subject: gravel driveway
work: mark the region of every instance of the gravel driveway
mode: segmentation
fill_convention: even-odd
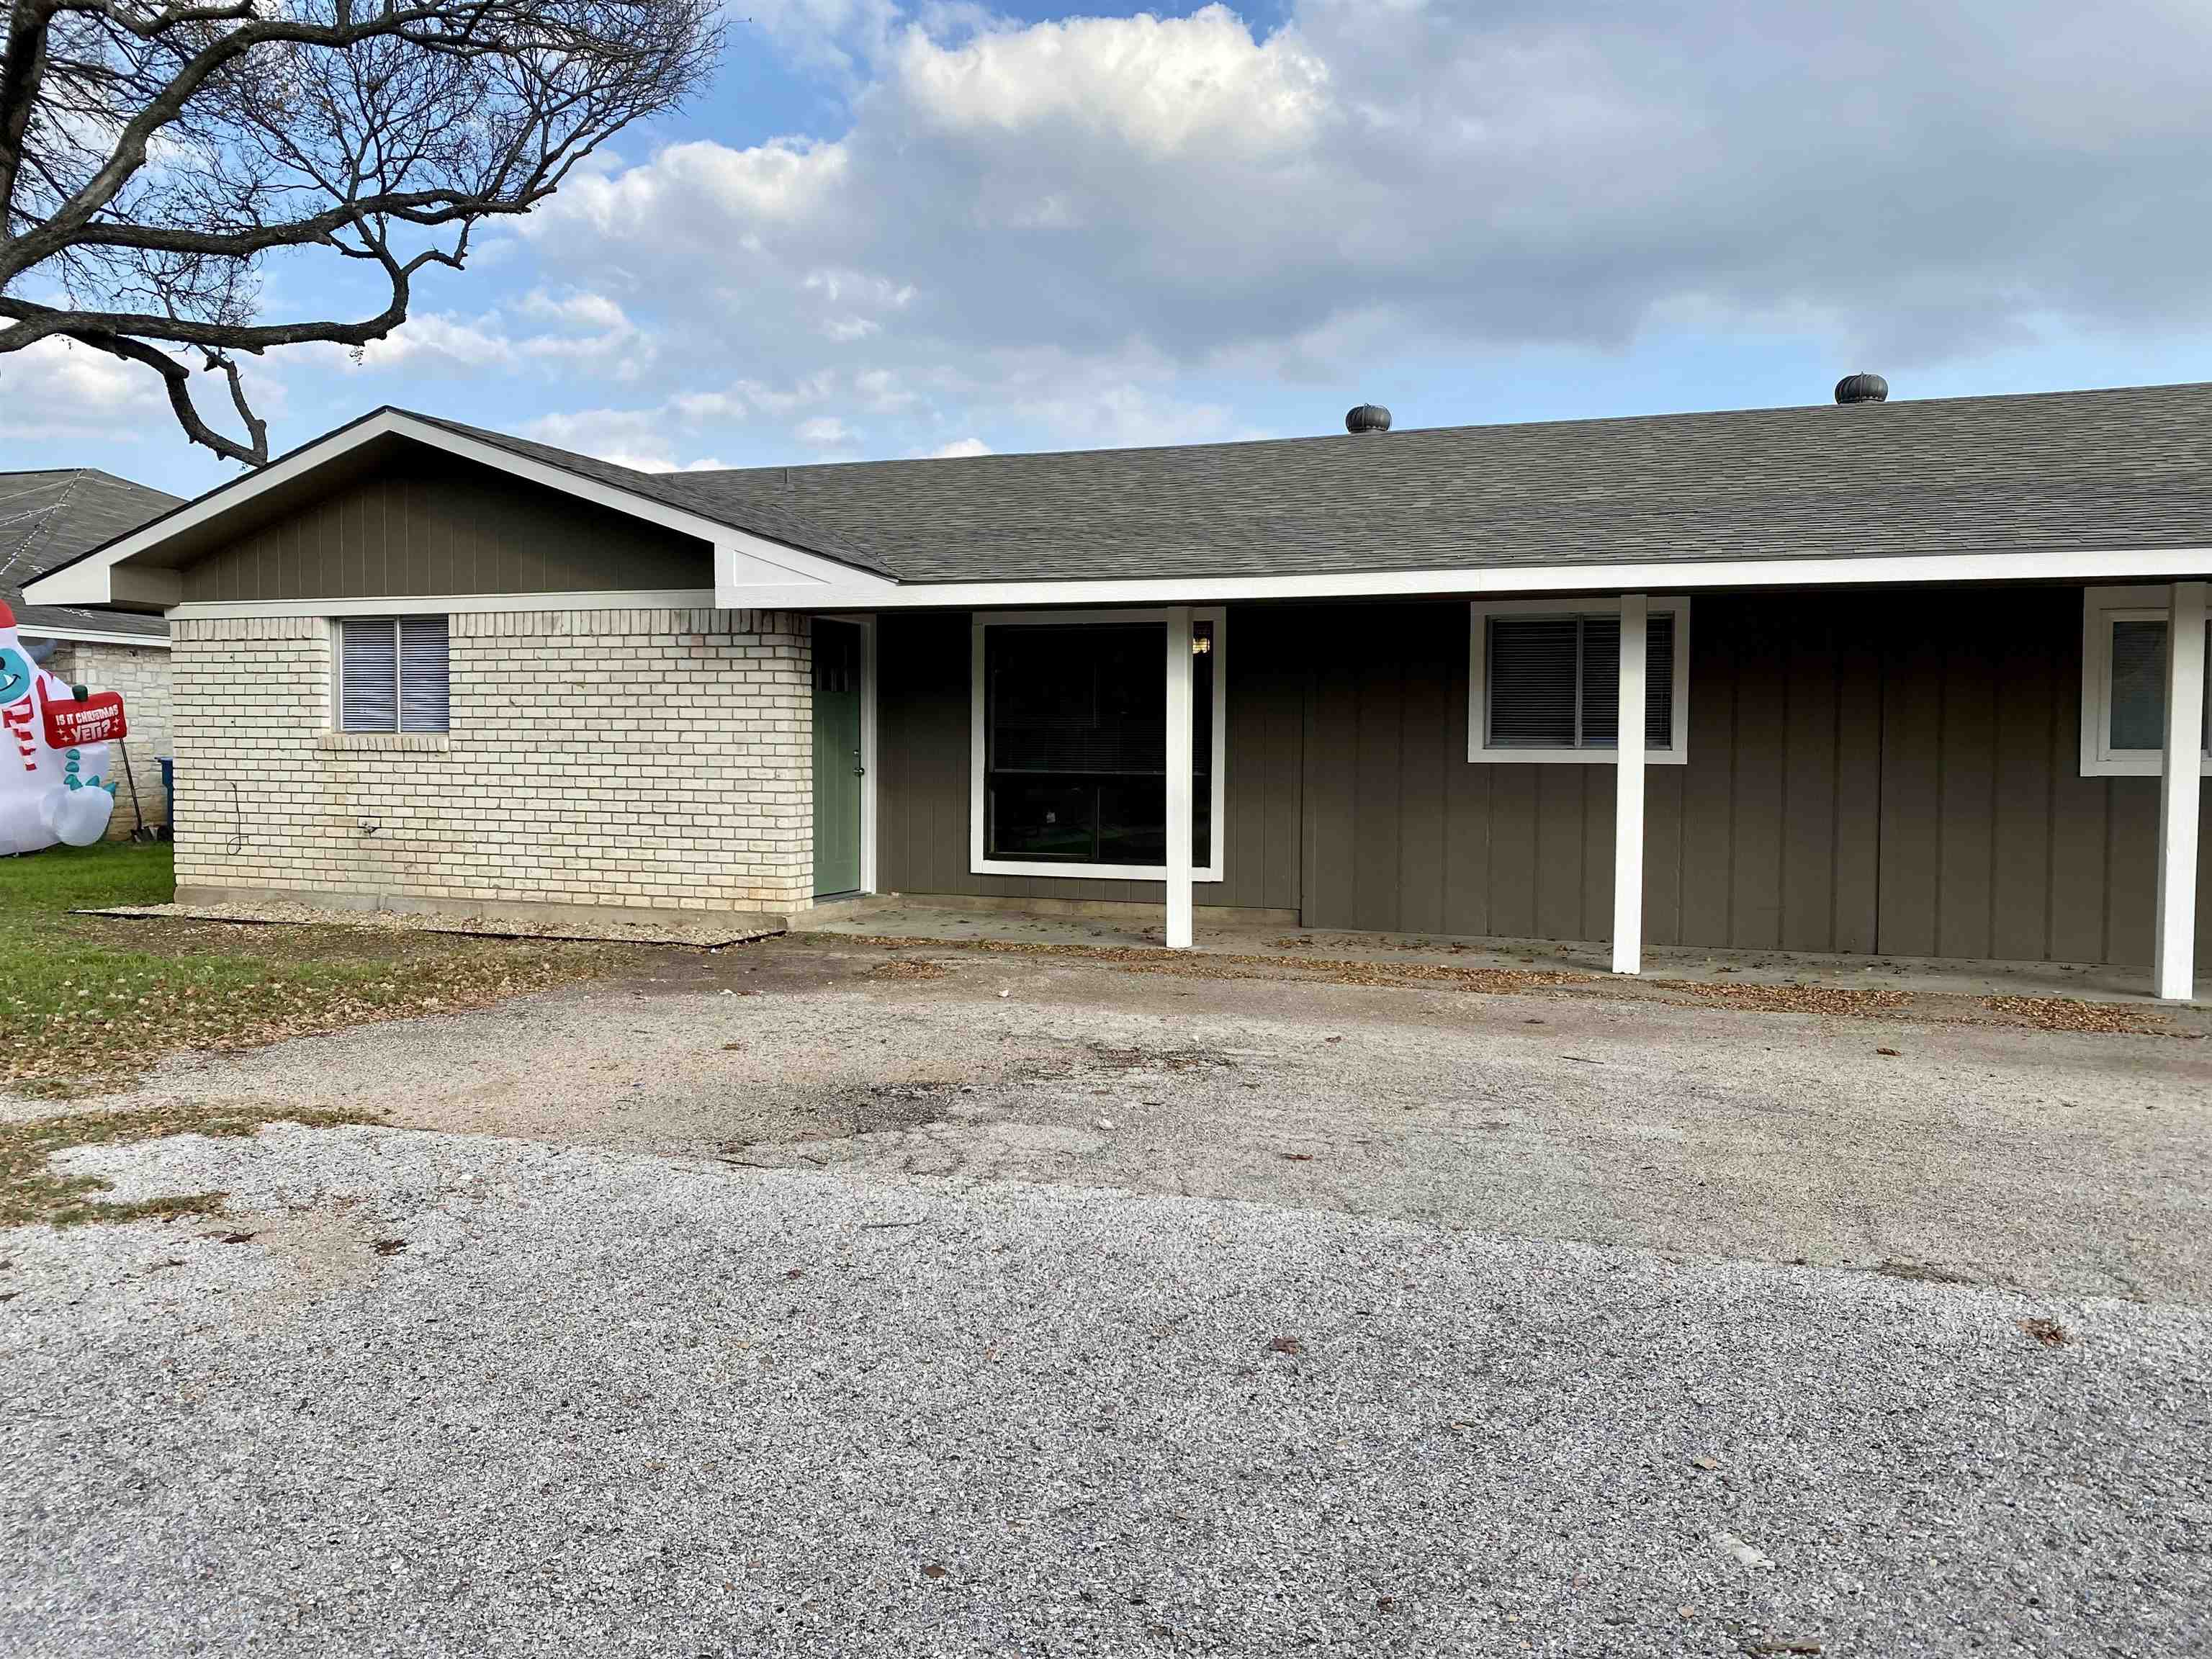
[[[0,1651],[28,1655],[221,1653],[1385,1653],[2179,1655],[2212,1647],[2212,1323],[2202,1291],[2207,1129],[2201,1045],[1257,982],[1183,986],[1080,969],[966,964],[886,977],[883,956],[797,945],[449,1020],[379,1028],[163,1069],[147,1097],[389,1105],[410,1124],[84,1147],[64,1162],[115,1181],[117,1199],[225,1189],[226,1218],[0,1235]]]
[[[1763,1639],[1817,1640],[1827,1654],[2201,1651],[2212,1589],[2210,1322],[2197,1313],[2103,1303],[2075,1307],[1826,1270],[1668,1261],[1641,1251],[1496,1241],[1307,1211],[1011,1185],[736,1170],[689,1161],[397,1131],[274,1129],[252,1142],[174,1141],[75,1155],[120,1178],[119,1196],[216,1185],[266,1222],[241,1245],[212,1228],[15,1237],[4,1540],[10,1572],[0,1641],[11,1653],[421,1652],[1269,1653],[1337,1644],[1364,1650],[1724,1655]],[[2074,1340],[2046,1346],[2017,1322],[2056,1315]]]

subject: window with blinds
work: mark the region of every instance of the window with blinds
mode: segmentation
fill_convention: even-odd
[[[1486,622],[1485,747],[1495,750],[1567,750],[1617,749],[1620,624],[1617,614],[1492,615]],[[1646,620],[1646,747],[1664,751],[1673,747],[1675,619],[1674,612],[1653,611]]]
[[[2108,661],[2110,676],[2106,701],[2109,752],[2162,750],[2166,738],[2166,663],[2168,623],[2163,618],[2121,617],[2112,620]],[[2212,676],[2207,678],[2205,752],[2212,755]]]
[[[396,618],[344,619],[339,624],[338,700],[339,729],[350,732],[443,733],[449,730],[449,618],[443,616],[417,616]]]

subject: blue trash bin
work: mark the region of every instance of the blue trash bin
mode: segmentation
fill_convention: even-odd
[[[173,757],[159,758],[164,794],[165,818],[164,833],[173,834],[174,820],[174,796]]]

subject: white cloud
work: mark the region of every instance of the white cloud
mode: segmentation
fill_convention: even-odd
[[[15,352],[0,356],[0,438],[27,440],[63,436],[106,439],[136,421],[167,421],[170,417],[160,380],[149,370],[76,343],[50,338]]]
[[[529,291],[517,304],[516,308],[527,315],[603,332],[634,332],[629,319],[619,305],[603,295],[574,289],[557,296],[541,287]]]
[[[952,459],[985,456],[994,453],[990,446],[977,437],[968,436],[939,446],[925,453],[928,459]]]
[[[501,330],[497,313],[489,313],[470,323],[447,313],[425,313],[411,315],[390,335],[367,343],[356,354],[336,345],[321,349],[328,355],[341,356],[369,369],[439,367],[473,369],[510,365],[515,358],[514,345]]]
[[[2212,122],[2189,70],[2212,47],[2212,11],[2146,8],[2120,30],[2087,12],[2023,3],[1996,27],[1975,6],[1898,0],[1741,15],[1679,0],[1637,8],[1512,0],[1482,12],[1417,0],[1297,0],[1281,27],[1260,27],[1218,4],[1182,17],[1086,18],[1019,27],[963,6],[896,14],[885,0],[782,0],[754,17],[783,50],[852,77],[846,130],[739,149],[702,140],[577,179],[525,228],[543,264],[684,343],[686,380],[717,374],[751,413],[776,416],[824,400],[797,390],[832,373],[875,424],[919,448],[948,428],[1017,429],[1038,444],[1150,441],[1242,429],[1216,403],[1169,395],[1174,379],[1232,365],[1246,377],[1347,380],[1375,352],[1522,346],[1614,349],[1688,315],[1723,333],[1786,315],[1851,356],[1893,366],[1985,350],[2038,319],[2085,328],[2212,319],[2212,294],[2196,281],[2209,198],[2199,167]],[[662,287],[630,275],[640,249],[697,279]]]
[[[521,425],[521,434],[545,443],[644,471],[712,470],[725,465],[711,456],[695,455],[678,459],[679,423],[666,408],[625,410],[604,408],[543,415]]]
[[[2063,331],[2155,340],[2212,325],[2203,266],[2212,107],[2201,95],[2212,9],[2160,0],[2112,15],[2050,0],[1863,0],[1850,7],[1714,8],[1707,1],[1340,0],[1020,24],[966,0],[759,0],[732,20],[737,51],[764,48],[802,66],[830,127],[742,148],[704,140],[586,164],[546,207],[493,238],[467,284],[484,311],[425,310],[353,363],[335,347],[290,354],[339,388],[301,380],[295,402],[341,416],[371,396],[430,403],[436,380],[465,381],[487,421],[521,406],[548,440],[656,468],[738,451],[930,453],[982,432],[1022,448],[1252,436],[1233,386],[1329,386],[1308,431],[1358,395],[1391,396],[1367,365],[1607,355],[1652,334],[1740,341],[1754,330],[1833,343],[1837,357],[1893,372]],[[56,421],[157,431],[167,417],[155,377],[96,354],[54,347],[0,362],[0,431],[46,433]]]

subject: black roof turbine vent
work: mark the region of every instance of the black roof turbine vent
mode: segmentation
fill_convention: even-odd
[[[1838,405],[1866,403],[1884,403],[1888,394],[1887,381],[1877,374],[1858,373],[1848,375],[1838,382],[1834,390],[1834,400]]]
[[[1392,419],[1390,412],[1386,407],[1370,404],[1362,404],[1349,410],[1345,416],[1345,425],[1348,433],[1356,434],[1387,432],[1390,429]]]

